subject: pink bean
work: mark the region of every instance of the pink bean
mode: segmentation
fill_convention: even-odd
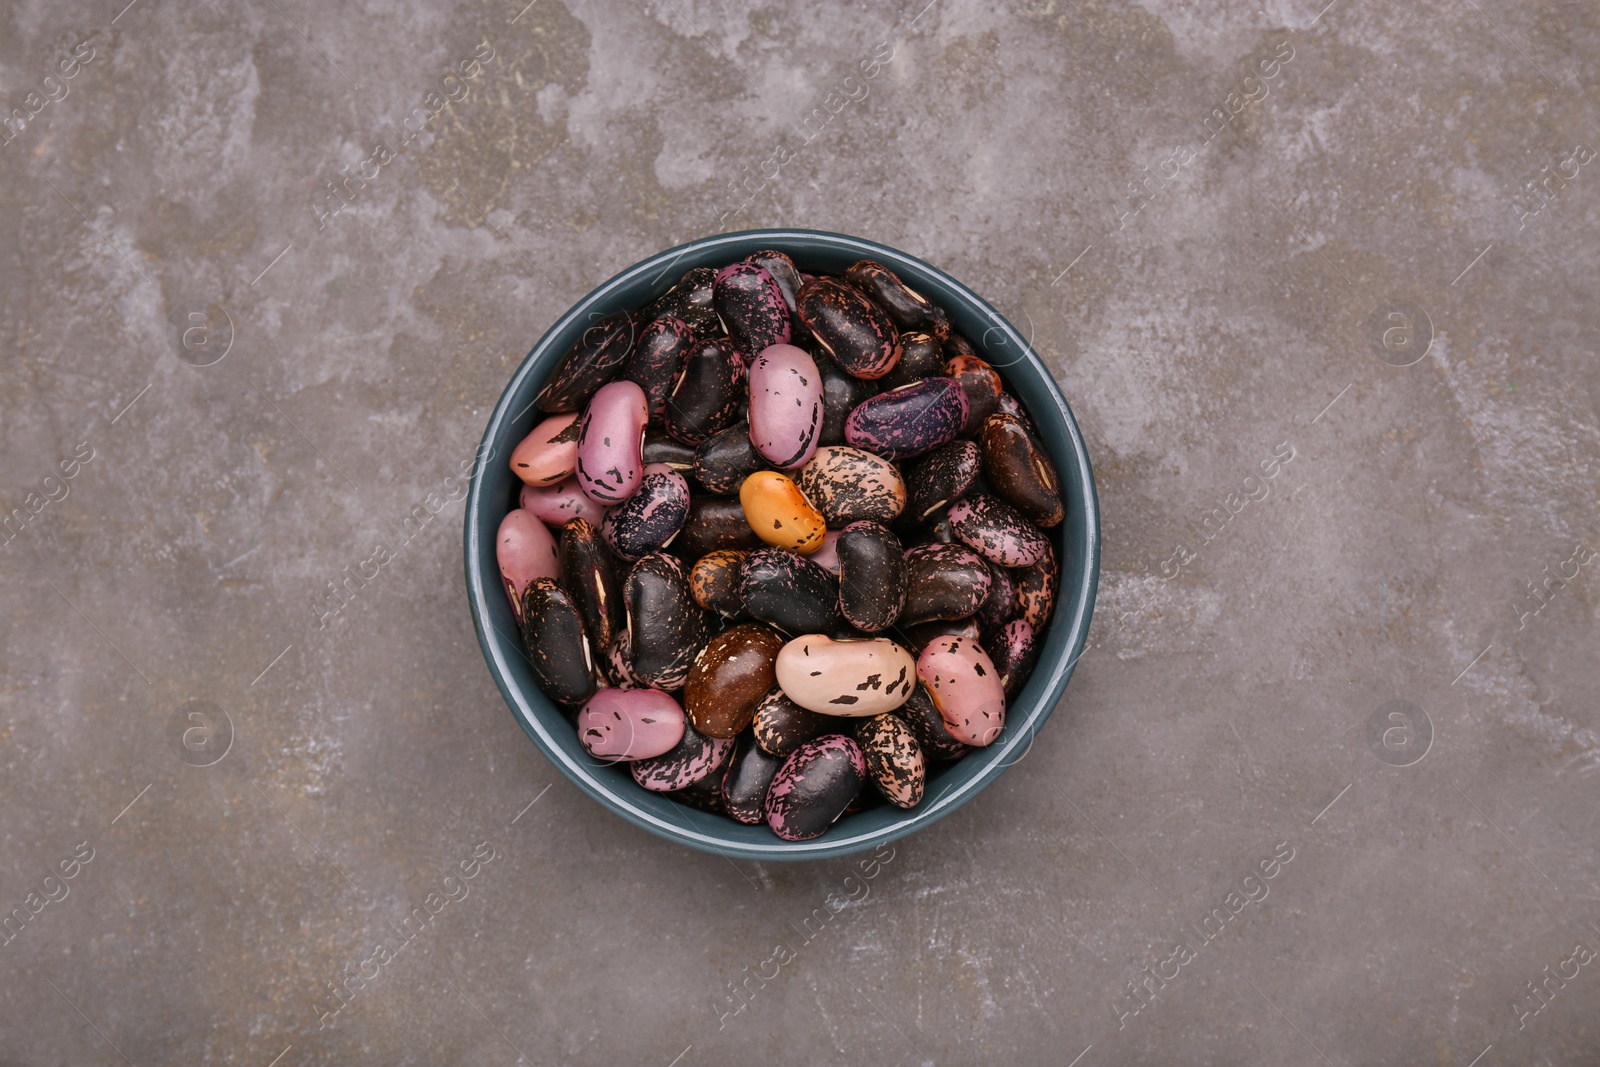
[[[788,344],[776,344],[761,350],[748,369],[750,439],[757,451],[770,462],[781,468],[794,469],[807,463],[817,450],[823,418],[823,382],[814,359],[802,349]]]
[[[552,485],[572,475],[577,464],[578,414],[571,413],[551,416],[540,423],[514,449],[510,458],[511,470],[525,483],[531,485]]]
[[[544,486],[523,485],[518,502],[522,508],[531,512],[543,522],[557,528],[576,518],[584,518],[598,526],[603,520],[608,509],[595,503],[582,493],[578,486],[576,475],[554,485]]]
[[[837,550],[837,544],[841,531],[831,529],[825,536],[822,546],[812,553],[808,558],[822,567],[830,573],[837,577],[840,572],[840,563]]]
[[[557,543],[547,526],[529,511],[519,508],[509,511],[498,528],[496,540],[496,553],[502,579],[515,614],[520,622],[522,611],[522,595],[530,584],[537,578],[558,579]]]
[[[596,503],[607,506],[622,502],[636,490],[643,476],[642,443],[649,412],[648,400],[642,388],[635,382],[621,379],[602,386],[590,401],[580,424],[576,455],[577,481],[582,492]]]
[[[1005,703],[1002,679],[989,656],[974,639],[958,636],[938,637],[924,648],[917,662],[917,673],[951,735],[964,743],[978,747],[987,746],[999,737],[1004,725]]]
[[[675,698],[661,690],[606,688],[600,690],[586,702],[576,718],[579,741],[593,757],[610,761],[630,761],[660,756],[672,750],[683,738],[686,719],[684,711]]]

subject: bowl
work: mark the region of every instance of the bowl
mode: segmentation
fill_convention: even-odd
[[[1082,435],[1052,375],[1013,326],[970,289],[934,267],[895,249],[855,237],[819,231],[775,229],[746,231],[703,238],[657,254],[617,274],[581,299],[540,338],[513,376],[487,423],[467,499],[464,536],[467,589],[476,631],[488,668],[513,715],[545,756],[580,789],[620,817],[656,835],[704,851],[757,860],[793,860],[838,857],[894,841],[946,817],[973,798],[1023,756],[1061,698],[1086,642],[1096,592],[1100,553],[1100,523],[1090,461]],[[969,338],[1025,406],[1059,474],[1066,501],[1066,520],[1048,532],[1060,561],[1060,592],[1042,641],[1037,665],[1017,699],[1009,704],[1003,736],[929,778],[924,801],[909,811],[886,804],[843,817],[819,838],[801,842],[780,841],[765,825],[744,825],[638,787],[625,765],[599,762],[582,748],[571,720],[541,692],[525,657],[496,561],[495,534],[521,486],[507,464],[512,449],[542,417],[533,407],[534,398],[558,360],[596,318],[617,309],[639,309],[666,291],[691,267],[725,265],[767,248],[787,252],[803,270],[839,272],[858,260],[871,259],[887,265],[906,283],[946,309],[954,329]]]

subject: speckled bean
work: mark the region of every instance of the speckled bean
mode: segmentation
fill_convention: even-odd
[[[611,761],[630,761],[661,756],[675,748],[682,739],[686,720],[683,709],[671,695],[658,690],[605,688],[600,690],[583,705],[577,716],[577,728],[580,744],[595,758]]]
[[[887,313],[858,290],[836,279],[817,277],[805,281],[797,297],[797,314],[826,351],[850,374],[868,380],[880,378],[889,372],[901,356],[899,331]]]
[[[807,743],[791,753],[774,777],[766,797],[765,810],[768,826],[782,839],[792,841],[808,840],[820,836],[841,816],[859,791],[865,780],[865,763],[861,752],[853,739],[836,734],[822,737]]]
[[[594,319],[558,363],[535,401],[539,411],[552,414],[578,411],[599,388],[617,374],[630,355],[635,337],[634,319],[628,311],[617,311]]]
[[[968,400],[960,385],[952,379],[940,376],[928,378],[871,397],[856,408],[845,421],[846,443],[896,461],[922,454],[951,441],[960,433],[968,414]]]
[[[916,684],[915,661],[907,650],[888,638],[839,641],[823,635],[807,635],[787,642],[776,660],[776,681],[785,694],[798,705],[816,713],[844,717],[866,717],[891,711],[903,704]]]
[[[985,747],[998,738],[1003,729],[1005,714],[1005,697],[1001,678],[989,656],[977,642],[966,638],[950,637],[934,641],[923,650],[917,661],[916,672],[953,737],[974,747]]]
[[[708,738],[686,723],[680,742],[665,754],[631,762],[629,768],[634,780],[644,789],[661,792],[685,789],[698,783],[723,768],[734,747],[734,739]]]
[[[799,472],[798,485],[804,495],[820,511],[831,528],[841,528],[862,519],[889,524],[902,513],[907,499],[906,485],[894,463],[860,449],[846,446],[829,446],[815,450],[816,454]]]
[[[750,439],[760,455],[779,468],[792,469],[806,464],[816,451],[823,418],[823,381],[815,361],[804,350],[788,344],[775,344],[757,353],[748,370],[749,414]]]
[[[949,512],[950,527],[958,539],[992,562],[1008,568],[1025,567],[1042,558],[1049,546],[1045,536],[1013,507],[997,497],[975,492],[951,505]]]
[[[522,595],[535,578],[556,579],[559,573],[556,543],[549,529],[531,513],[519,508],[508,512],[498,528],[496,539],[496,557],[503,583],[513,608],[513,612],[520,622]]]
[[[717,273],[713,287],[713,302],[717,313],[726,325],[737,347],[749,356],[773,345],[787,343],[790,339],[790,312],[780,287],[768,271],[748,261],[728,265]]]
[[[643,476],[642,442],[650,411],[645,393],[637,383],[624,380],[604,384],[590,401],[580,422],[576,471],[579,487],[590,499],[604,506],[613,506],[631,496],[638,487]]]
[[[862,752],[868,779],[891,804],[903,809],[915,808],[924,794],[926,771],[924,757],[915,736],[908,725],[893,713],[862,720],[857,727],[855,738]]]
[[[550,526],[558,527],[575,518],[583,518],[598,525],[603,519],[608,509],[589,499],[579,488],[575,475],[555,484],[538,486],[524,485],[519,491],[519,505]]]
[[[689,324],[676,317],[666,316],[650,322],[642,332],[631,356],[622,371],[622,378],[638,384],[645,393],[650,416],[658,419],[663,414],[666,400],[679,375],[684,358],[696,340],[696,333]]]
[[[680,473],[663,466],[654,466],[648,469],[636,491],[620,505],[610,510],[601,524],[601,531],[607,543],[618,556],[629,561],[637,560],[668,545],[681,529],[689,513],[690,493],[687,481]]]
[[[554,485],[573,475],[576,468],[579,414],[571,413],[552,416],[539,423],[514,449],[509,461],[512,470],[524,484],[536,486]]]

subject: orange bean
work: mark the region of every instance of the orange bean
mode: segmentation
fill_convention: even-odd
[[[812,553],[823,545],[827,531],[824,517],[807,499],[795,483],[783,474],[771,471],[762,471],[748,476],[740,486],[740,500],[746,520],[761,540],[776,547],[788,548],[802,554]]]

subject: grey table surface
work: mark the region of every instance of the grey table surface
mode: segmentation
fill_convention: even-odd
[[[0,312],[4,650],[0,674],[0,1059],[8,1067],[66,1064],[969,1064],[1582,1064],[1600,1061],[1600,779],[1595,277],[1600,255],[1600,9],[1589,3],[1040,0],[876,5],[524,0],[425,4],[36,2],[0,5]],[[459,472],[509,374],[544,328],[593,285],[649,253],[712,231],[797,225],[860,234],[916,253],[970,283],[1030,335],[1076,409],[1096,462],[1106,550],[1091,643],[1063,703],[1029,755],[957,815],[873,858],[798,865],[736,863],[665,844],[609,816],[556,774],[512,721],[482,665],[462,589]],[[344,605],[326,590],[357,571],[368,576]]]

